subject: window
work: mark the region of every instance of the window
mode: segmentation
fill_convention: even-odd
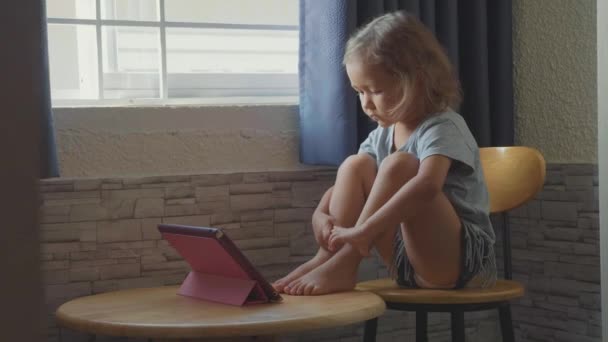
[[[206,103],[297,102],[298,88],[297,70],[298,66],[298,0],[47,0],[47,6],[51,92],[53,106]]]

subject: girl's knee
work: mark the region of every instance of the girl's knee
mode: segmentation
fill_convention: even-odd
[[[405,177],[410,178],[414,177],[417,173],[420,165],[418,158],[412,154],[404,152],[395,152],[390,155],[383,160],[380,166],[380,172],[384,173],[400,175]]]
[[[354,172],[361,175],[375,174],[376,170],[376,163],[375,159],[366,153],[352,155],[346,158],[339,168],[339,173],[350,172]]]

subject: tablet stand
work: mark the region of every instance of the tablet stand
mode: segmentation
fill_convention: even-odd
[[[255,280],[219,276],[191,271],[186,278],[179,289],[178,294],[216,302],[227,304],[240,306],[246,304],[250,304],[267,302],[268,299]]]

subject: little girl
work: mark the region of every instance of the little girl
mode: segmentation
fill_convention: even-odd
[[[480,163],[478,147],[463,118],[452,110],[459,105],[460,97],[459,83],[447,57],[436,39],[415,17],[401,11],[378,17],[355,33],[348,41],[343,62],[353,89],[357,92],[364,112],[379,125],[361,145],[358,154],[348,157],[339,168],[334,186],[325,193],[313,215],[313,230],[320,248],[313,258],[273,284],[278,291],[293,295],[314,295],[354,289],[358,266],[364,256],[374,247],[388,267],[390,273],[402,287],[451,289],[472,286],[472,278],[480,287],[492,284],[496,277],[495,257],[493,247],[495,237],[489,217],[489,200]]]

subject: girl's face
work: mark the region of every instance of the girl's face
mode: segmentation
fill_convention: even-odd
[[[357,60],[346,63],[346,70],[353,88],[358,94],[364,112],[373,120],[383,127],[387,127],[395,123],[400,116],[403,121],[402,113],[394,113],[392,118],[391,113],[402,99],[404,95],[408,90],[404,88],[396,77],[388,73],[380,65],[366,64]]]

